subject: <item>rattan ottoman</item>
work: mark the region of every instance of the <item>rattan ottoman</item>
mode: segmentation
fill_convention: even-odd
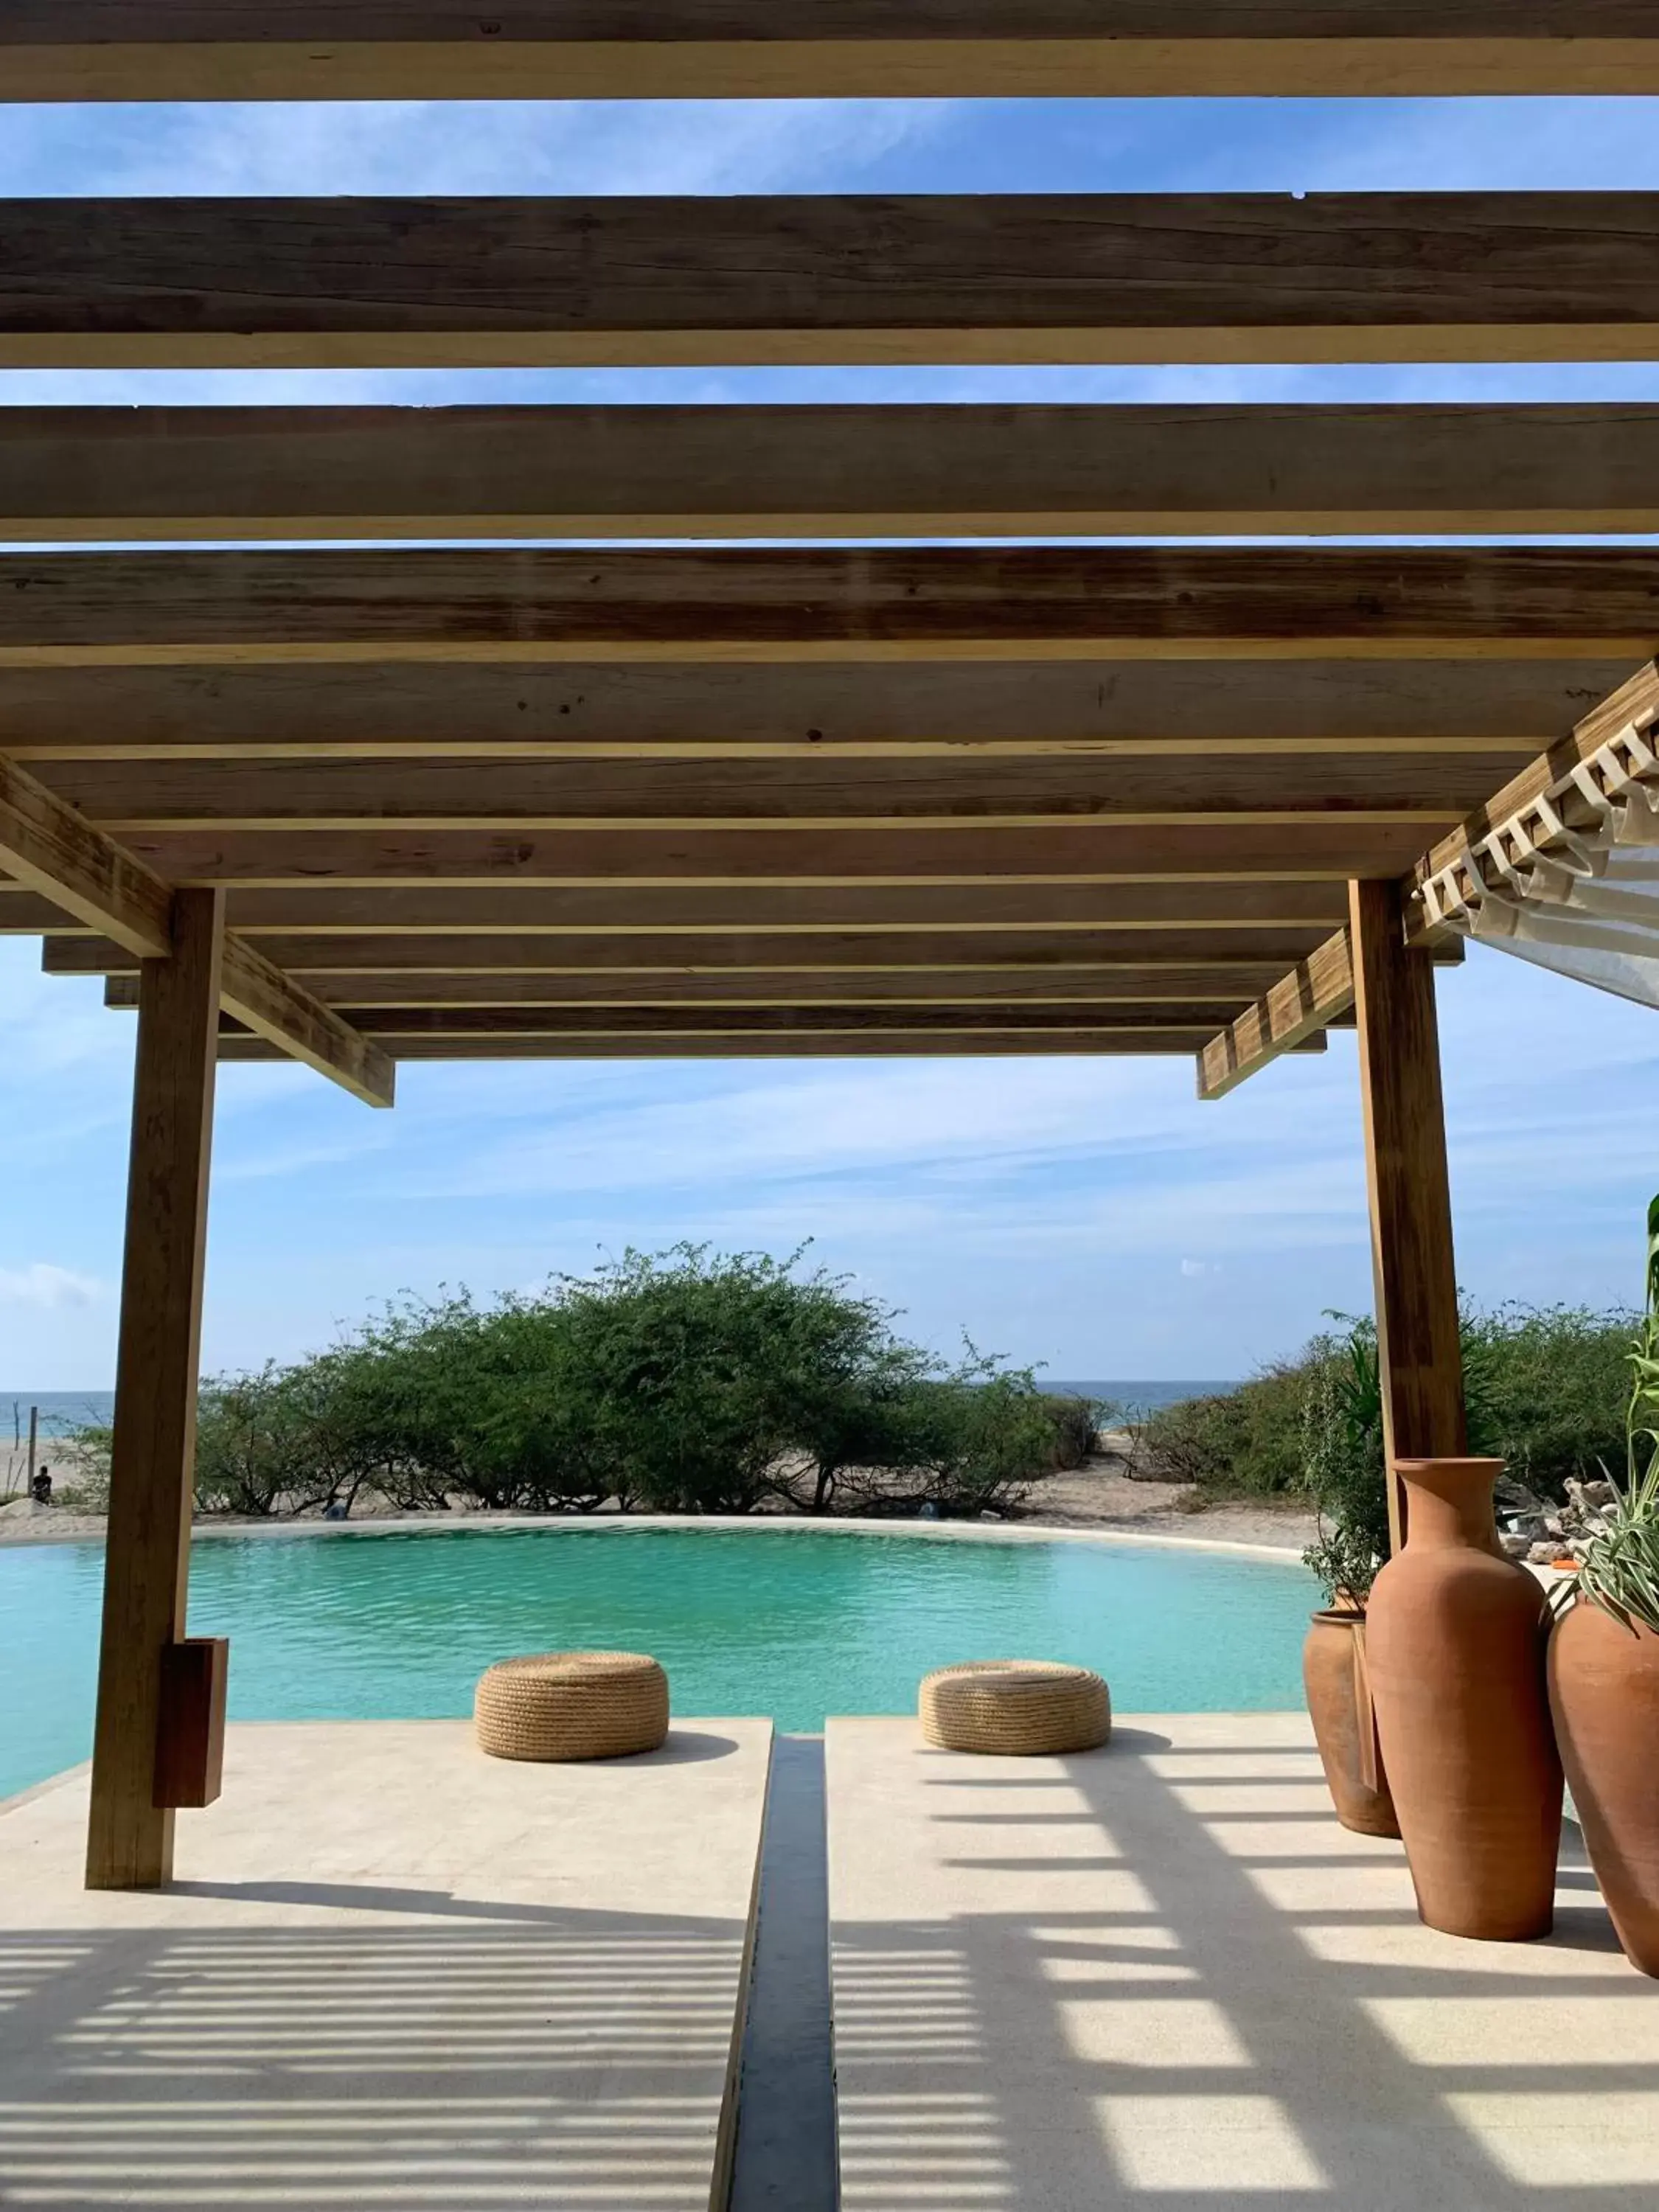
[[[1077,1667],[1039,1661],[1001,1660],[956,1665],[927,1674],[920,1688],[920,1717],[925,1741],[936,1747],[964,1752],[1021,1755],[1054,1754],[1096,1748],[1109,1741],[1112,1710],[1108,1686],[1100,1675]]]
[[[656,1661],[641,1654],[576,1651],[511,1658],[491,1666],[479,1680],[475,1697],[475,1723],[479,1748],[493,1757],[530,1761],[563,1762],[620,1756],[657,1749],[665,1740],[669,1722],[669,1689],[665,1672]]]

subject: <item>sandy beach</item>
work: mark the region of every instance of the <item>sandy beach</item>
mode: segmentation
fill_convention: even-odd
[[[1121,1456],[1103,1455],[1042,1482],[1013,1525],[1028,1529],[1047,1527],[1260,1546],[1297,1554],[1314,1536],[1315,1519],[1300,1499],[1279,1507],[1266,1500],[1233,1501],[1194,1510],[1199,1494],[1194,1486],[1131,1478]],[[0,1546],[102,1540],[103,1517],[71,1511],[64,1507],[37,1508],[21,1499],[0,1508]],[[216,1516],[198,1522],[198,1531],[280,1526],[298,1530],[333,1526],[313,1516],[279,1523],[242,1516]],[[393,1516],[389,1509],[360,1504],[351,1517],[353,1526]],[[522,1524],[523,1514],[496,1514],[472,1510],[464,1515],[469,1522],[500,1519]],[[895,1529],[911,1525],[897,1520]],[[573,1516],[549,1516],[561,1522]]]

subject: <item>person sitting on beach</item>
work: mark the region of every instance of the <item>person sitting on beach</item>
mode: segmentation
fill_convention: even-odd
[[[30,1496],[35,1504],[49,1505],[52,1503],[52,1482],[49,1468],[43,1464],[37,1469],[30,1486]]]

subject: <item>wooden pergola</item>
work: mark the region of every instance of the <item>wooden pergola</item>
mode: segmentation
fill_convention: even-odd
[[[137,1007],[138,1045],[88,1883],[135,1887],[168,1879],[173,1811],[156,1756],[176,1727],[215,1062],[290,1056],[384,1107],[400,1060],[1183,1053],[1216,1097],[1284,1051],[1322,1050],[1330,1025],[1358,1024],[1389,1442],[1395,1454],[1456,1453],[1464,1431],[1432,968],[1460,951],[1416,895],[1523,795],[1658,714],[1659,566],[1648,549],[1434,544],[1462,537],[1659,530],[1659,407],[1084,407],[1079,405],[10,410],[0,413],[0,929],[44,933],[49,971],[105,976],[112,1005]],[[1613,360],[1654,354],[1656,195],[42,202],[0,204],[0,368]],[[1200,0],[536,0],[494,23],[419,0],[0,0],[0,96],[15,99],[1659,90],[1659,16],[1646,0],[1328,0],[1266,8]],[[1307,543],[1339,533],[1425,540],[1387,550]]]

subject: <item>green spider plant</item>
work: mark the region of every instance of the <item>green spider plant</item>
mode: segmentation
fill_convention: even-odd
[[[1633,1378],[1626,1421],[1626,1471],[1621,1496],[1583,1547],[1577,1573],[1558,1585],[1553,1595],[1558,1612],[1577,1598],[1598,1604],[1634,1634],[1641,1626],[1659,1634],[1659,1197],[1650,1206],[1646,1310],[1630,1358]]]

